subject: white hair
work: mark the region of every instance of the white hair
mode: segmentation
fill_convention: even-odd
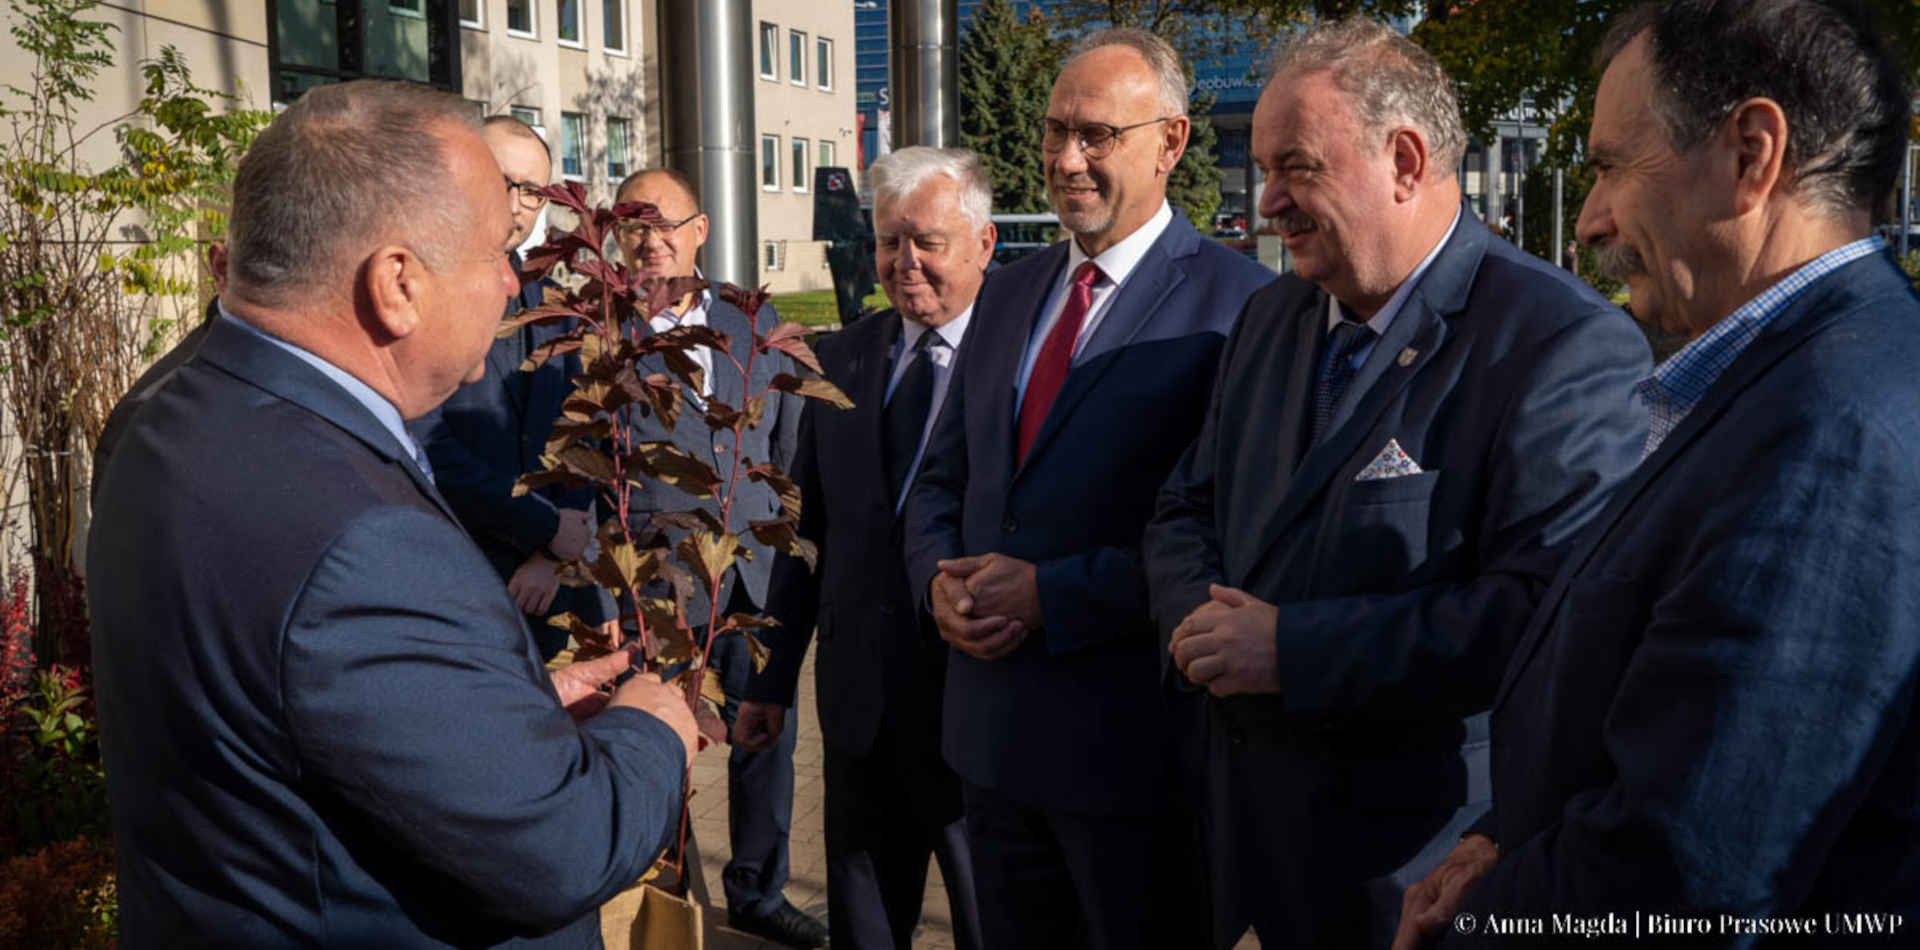
[[[895,201],[907,198],[933,176],[947,176],[956,183],[958,204],[975,229],[986,226],[991,219],[992,191],[984,169],[976,155],[968,149],[911,146],[893,151],[875,160],[867,170],[876,206],[883,201]]]

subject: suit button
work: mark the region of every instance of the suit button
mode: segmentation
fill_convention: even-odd
[[[1009,534],[1017,533],[1018,529],[1018,522],[1014,519],[1010,517],[1003,522],[1002,529],[1004,533]]]
[[[1245,745],[1245,732],[1241,729],[1236,727],[1228,730],[1229,738],[1232,744],[1237,745]]]

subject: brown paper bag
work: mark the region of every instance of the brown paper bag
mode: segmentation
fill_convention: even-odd
[[[607,950],[704,950],[704,931],[701,905],[648,883],[637,885],[618,894],[600,909],[600,920],[603,942]]]

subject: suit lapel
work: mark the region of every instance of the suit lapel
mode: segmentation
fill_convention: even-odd
[[[727,335],[729,354],[744,368],[755,345],[754,330],[747,316],[736,308],[714,295],[709,305],[708,322],[712,328]],[[728,354],[716,352],[712,355],[714,364],[711,374],[710,387],[714,399],[737,410],[743,406],[746,381],[726,361]]]
[[[1686,447],[1707,431],[1741,394],[1810,337],[1847,313],[1847,308],[1832,305],[1833,297],[1860,283],[1886,278],[1884,273],[1872,273],[1874,269],[1889,269],[1885,256],[1876,254],[1848,265],[1818,281],[1773,322],[1742,352],[1652,455],[1645,458],[1600,516],[1583,531],[1582,540],[1563,564],[1509,662],[1492,708],[1499,709],[1543,642],[1571,580],[1579,574],[1614,533],[1627,510],[1652,486]]]
[[[902,332],[902,318],[892,310],[871,318],[885,321],[889,324],[883,331],[875,334],[872,342],[855,356],[855,361],[849,370],[849,377],[860,381],[854,409],[848,420],[855,430],[856,443],[849,448],[848,457],[863,459],[884,459],[883,435],[886,388],[893,371],[891,352]],[[873,475],[873,490],[884,494],[887,488],[882,468],[869,465],[862,467]],[[886,507],[892,511],[894,499],[888,499]]]
[[[1157,313],[1163,300],[1186,279],[1184,269],[1177,265],[1177,259],[1191,255],[1197,245],[1197,233],[1177,213],[1166,229],[1143,256],[1124,285],[1113,289],[1114,299],[1071,367],[1036,436],[1027,456],[1028,464],[1038,457],[1075,408],[1097,385],[1115,361],[1099,358],[1132,342]],[[1043,288],[1051,290],[1058,276]]]
[[[990,351],[991,363],[977,359],[981,352],[968,357],[970,361],[984,363],[979,368],[955,367],[965,370],[968,378],[987,381],[987,385],[968,390],[967,399],[973,401],[977,389],[984,389],[992,403],[983,417],[994,421],[993,437],[999,440],[1008,471],[1016,465],[1018,404],[1015,384],[1028,345],[1043,315],[1042,311],[1052,290],[1059,280],[1068,258],[1067,246],[1064,241],[1042,252],[1053,259],[1034,269],[1047,275],[1045,280],[1013,288],[1002,313],[1025,316],[1010,319],[1002,340],[972,329],[967,337],[984,337],[973,349],[981,349],[991,341],[998,348]]]
[[[1445,323],[1439,314],[1411,299],[1370,353],[1329,423],[1330,433],[1320,444],[1308,450],[1295,471],[1278,511],[1267,527],[1261,557],[1282,541],[1289,526],[1352,460],[1355,452],[1372,447],[1365,441],[1384,412],[1425,365],[1445,337]],[[1318,339],[1301,348],[1311,354],[1303,378],[1317,382]],[[1307,386],[1293,419],[1304,429],[1314,386]],[[1308,324],[1324,336],[1324,309],[1309,315]],[[1296,433],[1295,446],[1304,444],[1304,433]],[[1415,354],[1409,359],[1401,359],[1407,349]]]
[[[458,519],[408,451],[365,406],[320,371],[248,329],[222,320],[213,325],[199,355],[212,363],[274,395],[316,414],[358,440],[380,457],[399,466],[443,515],[458,524]]]

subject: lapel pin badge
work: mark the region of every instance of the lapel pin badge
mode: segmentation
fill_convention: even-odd
[[[1400,352],[1397,359],[1398,365],[1402,367],[1410,366],[1414,361],[1418,355],[1418,351],[1411,347],[1407,347]]]

